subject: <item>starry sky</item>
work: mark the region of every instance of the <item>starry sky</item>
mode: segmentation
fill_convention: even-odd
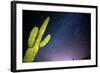
[[[30,32],[34,26],[38,26],[40,28],[45,19],[49,16],[50,17],[50,21],[48,25],[45,33],[42,39],[44,39],[45,38],[47,34],[51,34],[51,36],[52,36],[50,41],[45,47],[41,48],[40,49],[36,57],[35,62],[40,62],[55,61],[59,61],[76,60],[82,60],[91,59],[91,46],[90,42],[91,28],[91,14],[87,13],[80,13],[64,12],[59,12],[43,11],[35,11],[27,10],[23,10],[23,37],[22,35],[23,41],[23,57],[25,54],[26,50],[28,47],[28,40]]]

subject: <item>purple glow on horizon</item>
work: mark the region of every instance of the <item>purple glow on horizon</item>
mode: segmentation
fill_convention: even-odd
[[[78,52],[78,49],[73,50],[75,51],[69,50],[65,50],[54,52],[55,51],[51,52],[49,53],[51,54],[47,55],[47,59],[48,57],[50,61],[58,61],[71,60],[81,60],[83,56],[83,59],[85,57],[84,52],[83,50],[83,54],[81,51],[80,53],[80,49]],[[86,54],[86,56],[87,56],[87,55]]]

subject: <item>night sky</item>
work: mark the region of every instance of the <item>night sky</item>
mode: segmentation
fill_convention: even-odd
[[[49,16],[50,17],[50,21],[45,32],[43,37],[44,39],[47,34],[51,34],[51,39],[50,41],[45,47],[41,48],[40,49],[36,57],[35,62],[55,61],[59,61],[74,60],[82,60],[91,59],[91,52],[90,54],[91,48],[90,40],[91,28],[90,30],[91,24],[91,14],[87,13],[79,13],[63,12],[53,12],[47,11],[49,12],[45,11],[37,11],[23,10],[23,38],[22,36],[23,40],[22,39],[23,43],[23,57],[25,53],[27,48],[28,48],[28,40],[30,32],[34,26],[38,26],[40,28],[45,19]]]

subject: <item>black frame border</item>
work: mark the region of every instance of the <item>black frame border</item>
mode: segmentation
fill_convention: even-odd
[[[14,72],[20,72],[31,71],[35,71],[50,70],[62,69],[66,69],[81,68],[87,68],[94,67],[98,67],[98,6],[83,5],[69,4],[65,4],[51,3],[38,2],[34,2],[22,1],[11,1],[11,71]],[[95,8],[96,10],[96,35],[95,33],[96,37],[96,60],[95,58],[96,62],[96,65],[91,65],[81,66],[67,67],[59,67],[47,68],[33,69],[29,69],[17,70],[16,67],[16,5],[19,4],[29,4],[44,5],[59,6],[75,7],[90,8]]]

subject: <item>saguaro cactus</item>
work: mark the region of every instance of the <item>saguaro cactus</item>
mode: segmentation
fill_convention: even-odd
[[[33,62],[40,48],[44,47],[50,40],[51,39],[51,35],[49,34],[45,37],[47,38],[44,38],[43,42],[42,40],[43,34],[44,34],[50,19],[50,17],[47,17],[46,20],[45,20],[40,28],[40,31],[39,28],[35,26],[30,33],[28,41],[28,48],[26,52],[24,57],[23,62]]]

